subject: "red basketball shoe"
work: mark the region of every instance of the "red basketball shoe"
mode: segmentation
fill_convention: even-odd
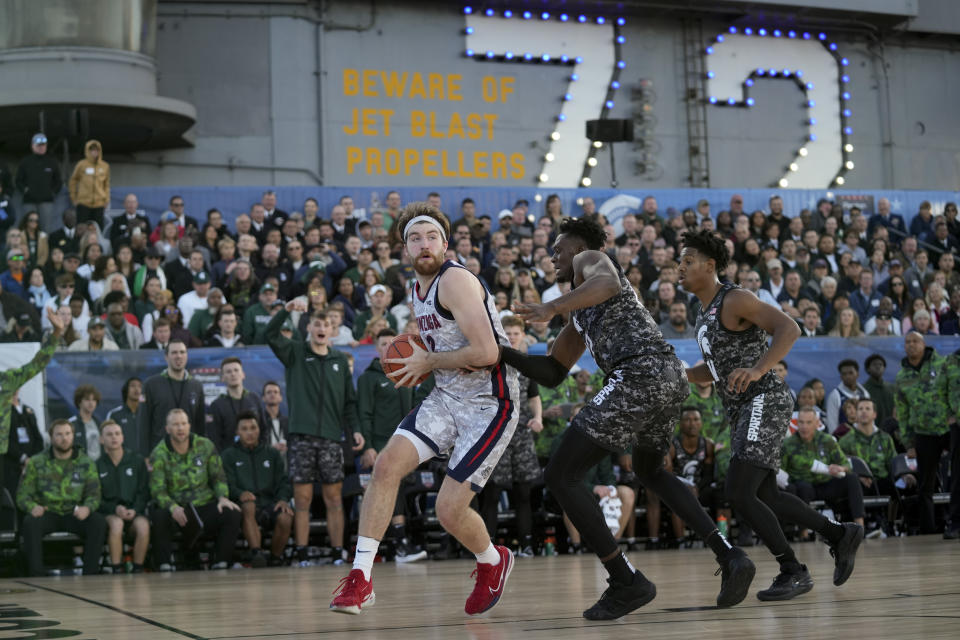
[[[362,607],[369,607],[375,605],[375,595],[372,585],[372,581],[365,579],[363,573],[360,569],[352,569],[348,575],[342,579],[334,592],[336,595],[330,605],[330,609],[335,612],[345,613],[357,615],[361,612]]]
[[[466,601],[465,612],[469,615],[479,615],[489,610],[497,604],[504,591],[506,583],[513,566],[514,559],[510,549],[498,545],[494,547],[500,555],[500,562],[496,565],[485,563],[477,563],[477,567],[471,575],[476,575],[476,583],[473,591]]]

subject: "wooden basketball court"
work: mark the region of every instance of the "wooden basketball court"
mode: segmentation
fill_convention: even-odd
[[[579,614],[597,598],[605,584],[603,571],[594,556],[517,559],[504,600],[483,619],[467,619],[461,612],[471,586],[472,561],[425,562],[401,566],[389,563],[375,565],[374,580],[378,603],[359,617],[330,613],[327,608],[331,594],[348,567],[290,568],[114,576],[0,580],[0,639],[72,637],[101,639],[264,638],[298,640],[308,638],[434,639],[579,638],[730,638],[745,639],[830,638],[960,638],[960,544],[935,536],[866,541],[850,581],[841,588],[832,587],[832,561],[823,543],[797,544],[798,557],[809,566],[816,584],[813,591],[787,603],[760,603],[752,593],[740,606],[720,611],[712,606],[720,583],[711,554],[703,549],[631,553],[631,560],[658,585],[658,598],[636,613],[614,622],[586,622]],[[759,571],[751,592],[770,585],[777,566],[763,548],[750,549]]]

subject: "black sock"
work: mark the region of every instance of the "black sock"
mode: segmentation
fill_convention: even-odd
[[[122,563],[112,564],[112,569],[114,573],[122,573],[124,570],[124,564]]]
[[[788,551],[780,555],[776,556],[776,559],[780,565],[780,569],[782,573],[789,573],[791,574],[801,572],[802,566],[797,560],[792,550],[788,549]]]
[[[706,539],[705,541],[707,545],[714,553],[717,558],[720,559],[724,558],[729,551],[733,548],[723,535],[716,528]]]
[[[399,524],[391,524],[389,528],[390,532],[390,536],[397,540],[401,540],[406,537],[405,526],[404,522]]]
[[[632,584],[634,579],[635,570],[622,552],[616,554],[613,558],[603,562],[605,568],[613,579],[624,584]]]
[[[845,532],[843,525],[831,519],[827,519],[827,522],[822,531],[819,531],[830,544],[835,544],[842,538]]]
[[[305,546],[296,546],[296,555],[299,561],[305,561],[309,559],[308,548]]]

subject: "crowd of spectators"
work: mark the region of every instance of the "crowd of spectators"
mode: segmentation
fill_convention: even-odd
[[[147,349],[162,352],[168,366],[160,375],[122,381],[124,402],[101,424],[94,418],[101,393],[89,384],[76,388],[74,418],[49,425],[51,447],[41,453],[43,426],[11,427],[4,483],[15,493],[18,472],[61,457],[70,430],[70,454],[118,466],[129,452],[140,457],[155,513],[145,514],[140,505],[109,503],[104,535],[115,536],[132,527],[141,536],[149,514],[160,565],[169,567],[169,540],[176,525],[189,540],[218,535],[217,563],[225,563],[241,528],[258,564],[281,563],[282,546],[260,556],[259,521],[291,535],[290,496],[314,497],[273,477],[274,495],[250,498],[220,461],[263,446],[285,464],[285,417],[279,414],[281,383],[272,383],[259,394],[243,388],[242,361],[227,357],[221,374],[228,391],[208,408],[201,385],[187,371],[188,352],[194,348],[223,347],[242,358],[242,346],[271,344],[270,322],[283,311],[279,333],[293,344],[309,339],[314,312],[325,311],[325,336],[336,349],[378,343],[378,337],[417,330],[412,314],[413,269],[393,225],[403,207],[399,192],[389,192],[381,208],[361,212],[347,194],[328,212],[320,212],[317,200],[282,204],[272,190],[234,217],[215,209],[194,213],[185,198],[173,194],[156,227],[140,208],[135,192],[123,197],[123,211],[110,213],[110,174],[99,143],[90,140],[68,183],[72,206],[58,215],[50,208],[63,183],[39,133],[12,186],[0,178],[0,341],[50,343],[50,349],[76,351]],[[781,197],[772,197],[766,210],[744,211],[742,196],[733,195],[728,208],[714,213],[705,199],[684,210],[661,210],[655,197],[645,197],[639,210],[609,225],[590,196],[578,200],[579,211],[563,212],[559,196],[548,195],[540,212],[524,199],[493,215],[478,211],[472,198],[449,204],[432,192],[424,198],[451,218],[448,256],[485,281],[502,316],[507,316],[514,301],[546,303],[568,291],[569,283],[559,283],[549,253],[564,215],[596,217],[607,229],[607,250],[668,338],[691,338],[700,304],[678,284],[677,258],[685,229],[711,229],[725,237],[732,259],[724,276],[796,319],[804,336],[906,336],[906,354],[894,389],[881,379],[887,364],[879,354],[863,363],[869,378],[861,383],[859,362],[844,359],[838,366],[842,384],[830,391],[815,379],[796,390],[798,413],[784,452],[784,468],[800,496],[846,499],[850,517],[864,517],[854,494],[870,485],[858,482],[846,456],[876,431],[892,437],[887,456],[872,466],[876,480],[887,478],[892,455],[904,451],[919,462],[920,530],[933,532],[938,463],[960,411],[960,359],[923,345],[923,336],[960,334],[960,224],[954,202],[936,215],[926,202],[909,224],[881,197],[872,213],[823,199],[812,209],[785,212]],[[723,516],[722,484],[730,437],[713,389],[691,386],[687,424],[674,444],[673,453],[700,446],[694,422],[710,442],[710,471],[690,479],[708,507]],[[579,405],[588,401],[603,383],[597,376],[578,370],[556,389],[541,389],[542,429],[534,436],[541,463]],[[373,445],[371,428],[359,424],[342,427],[349,473],[369,469],[382,442]],[[524,326],[524,344],[550,343],[564,319]],[[622,477],[596,487],[599,498],[630,479],[628,457],[611,458]],[[813,471],[791,464],[814,448],[827,458]],[[29,514],[38,501],[19,495],[18,504]],[[18,190],[23,213],[14,212],[9,193]],[[30,411],[12,400],[14,421]],[[629,517],[620,528],[632,537],[636,525]],[[324,492],[326,512],[340,501]],[[955,537],[960,513],[945,528]],[[659,522],[649,522],[651,539],[659,536]]]

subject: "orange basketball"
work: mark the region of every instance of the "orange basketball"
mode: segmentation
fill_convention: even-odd
[[[387,349],[386,355],[386,359],[405,358],[413,354],[413,348],[409,342],[414,342],[421,349],[427,350],[425,344],[417,334],[402,334],[395,337]],[[381,362],[385,375],[396,381],[391,375],[394,371],[401,369],[404,365],[385,362]],[[429,372],[408,386],[413,386],[421,384],[430,376]]]

